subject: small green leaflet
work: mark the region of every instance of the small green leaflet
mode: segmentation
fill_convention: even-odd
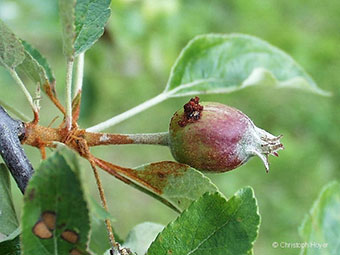
[[[260,222],[260,218],[256,201],[253,191],[249,186],[238,191],[234,196],[227,200],[220,193],[207,193],[197,200],[174,221],[165,228],[151,245],[147,253],[149,255],[226,255],[247,254],[252,248],[257,235]]]
[[[10,180],[9,172],[5,164],[0,164],[0,237],[6,237],[0,240],[0,250],[2,255],[20,255],[20,244],[19,239],[20,229],[18,228],[19,224],[14,207],[12,199]]]
[[[340,231],[340,182],[332,182],[323,188],[318,198],[315,202],[311,210],[306,217],[300,229],[300,234],[305,243],[312,245],[310,248],[306,247],[301,252],[302,255],[333,255],[340,254],[340,247],[339,243]],[[321,248],[314,248],[319,244]]]
[[[75,52],[75,56],[87,50],[102,36],[104,32],[104,28],[109,18],[111,13],[110,6],[111,0],[77,0],[75,11],[76,38],[74,44]]]
[[[5,164],[0,164],[0,234],[3,235],[8,236],[14,232],[18,227],[19,225],[15,211],[12,199],[11,188],[10,181],[9,172]]]
[[[222,35],[218,34],[210,34],[194,37],[182,51],[173,67],[164,93],[171,97],[202,94],[219,93],[228,93],[251,86],[260,85],[272,86],[281,88],[297,88],[307,90],[322,95],[329,95],[329,93],[320,89],[309,75],[288,55],[281,50],[260,39],[252,36],[239,34]]]
[[[25,52],[25,60],[19,65],[18,65],[15,70],[21,77],[23,73],[24,74],[31,79],[34,83],[34,85],[38,85],[43,87],[48,86],[49,82],[46,76],[46,74],[44,70],[36,60],[27,52]]]
[[[39,51],[31,46],[28,42],[21,40],[23,41],[21,41],[26,51],[27,52],[38,62],[43,69],[46,77],[47,77],[48,81],[52,84],[55,82],[55,78],[53,73],[45,57],[43,57]]]
[[[77,158],[73,152],[65,150],[58,150],[48,159],[43,161],[29,183],[25,193],[22,223],[22,251],[24,255],[75,254],[88,254],[87,247],[90,225],[89,213],[79,178],[79,167],[77,163]]]
[[[157,236],[164,228],[164,226],[156,223],[149,222],[145,222],[135,226],[129,233],[126,239],[126,240],[122,246],[128,248],[133,252],[139,255],[139,254],[142,255],[146,253],[148,248],[153,241],[154,241]]]
[[[22,63],[25,58],[25,53],[24,48],[19,40],[15,35],[5,24],[1,19],[0,21],[0,65],[5,66],[3,67],[12,69],[14,68],[21,63]]]
[[[43,89],[44,93],[49,87],[55,96],[55,79],[52,71],[45,58],[41,55],[39,51],[33,48],[31,45],[24,41],[21,42],[25,48],[25,60],[21,64],[16,67],[16,71],[18,72],[20,77],[23,73],[32,80],[35,84],[39,84]]]

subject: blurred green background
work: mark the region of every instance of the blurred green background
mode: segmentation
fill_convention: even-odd
[[[263,88],[253,88],[226,95],[207,95],[200,97],[205,101],[215,101],[234,106],[250,116],[256,125],[276,135],[284,134],[283,140],[286,150],[282,151],[279,158],[271,158],[271,171],[267,175],[261,162],[257,157],[237,170],[222,174],[208,175],[228,198],[240,188],[248,185],[254,187],[262,219],[259,236],[255,244],[255,254],[299,254],[297,249],[272,249],[272,242],[301,242],[297,229],[324,184],[340,177],[340,116],[339,112],[340,88],[340,14],[340,1],[232,0],[144,0],[115,0],[112,4],[112,14],[104,35],[86,55],[84,91],[80,123],[83,128],[96,124],[128,109],[158,94],[164,89],[171,67],[182,48],[196,35],[206,33],[244,33],[257,36],[286,51],[314,78],[321,88],[332,92],[334,96],[326,98],[296,90],[283,90]],[[57,91],[62,100],[64,93],[65,61],[62,54],[61,34],[56,1],[30,0],[20,1],[0,0],[0,18],[6,22],[17,35],[31,43],[46,56],[57,78]],[[152,221],[166,225],[177,215],[164,205],[140,192],[133,189],[102,172],[102,176],[111,213],[116,220],[114,227],[123,238],[133,226],[144,221]],[[166,101],[110,129],[110,132],[130,133],[166,131],[171,115],[189,99],[179,98]],[[129,167],[133,167],[149,162],[173,159],[166,147],[135,145],[126,145],[92,149],[94,154],[114,163]],[[26,113],[31,114],[24,96],[4,69],[0,69],[0,99]],[[97,192],[91,170],[87,162],[82,160],[84,185],[86,190],[97,199]],[[47,125],[58,113],[43,94],[41,116],[43,125]],[[39,165],[40,155],[36,149],[24,146],[35,167]],[[22,197],[14,184],[15,202],[19,212]],[[28,82],[32,93],[35,86]]]

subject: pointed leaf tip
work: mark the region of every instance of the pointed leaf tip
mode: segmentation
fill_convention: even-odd
[[[87,50],[102,36],[104,32],[104,28],[111,14],[110,6],[111,0],[78,0],[76,6],[75,13],[76,38],[74,43],[75,53],[76,56],[83,52]]]
[[[16,67],[16,66],[22,63],[25,58],[25,53],[24,48],[19,40],[16,36],[6,25],[1,19],[0,22],[0,65],[5,66],[3,67],[12,69]]]
[[[187,44],[180,54],[172,68],[165,92],[171,97],[202,94],[219,93],[228,93],[251,86],[263,85],[281,88],[296,88],[306,90],[323,96],[331,94],[321,89],[320,89],[311,77],[290,56],[279,49],[260,39],[253,36],[238,34],[223,35],[221,34],[210,34],[197,36]]]

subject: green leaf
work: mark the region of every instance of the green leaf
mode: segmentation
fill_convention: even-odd
[[[1,19],[0,22],[0,65],[4,66],[4,67],[12,69],[14,68],[21,63],[22,63],[25,58],[24,49],[24,48],[19,40],[15,35],[5,24]]]
[[[31,55],[33,59],[37,61],[37,62],[41,67],[43,71],[44,77],[47,77],[48,81],[52,84],[55,82],[55,78],[53,73],[45,57],[43,57],[39,51],[31,46],[28,42],[22,40],[22,43],[24,47],[26,52],[27,52]]]
[[[309,247],[307,246],[302,250],[302,254],[307,255],[321,254],[326,255],[331,255],[340,254],[340,247],[339,243],[340,231],[340,182],[333,182],[323,188],[318,198],[314,204],[311,210],[306,217],[300,229],[300,235],[306,243],[312,245]],[[314,248],[319,244],[322,248]]]
[[[62,254],[89,254],[86,252],[90,227],[89,214],[79,178],[79,168],[75,154],[68,151],[62,151],[58,150],[50,157],[42,162],[39,168],[30,181],[25,193],[22,221],[22,247],[24,255]]]
[[[262,40],[252,36],[239,34],[224,35],[212,34],[198,36],[188,43],[188,44],[182,51],[176,62],[172,68],[170,76],[165,92],[171,97],[209,93],[229,93],[233,91],[242,89],[246,87],[258,85],[305,89],[321,95],[328,95],[328,93],[320,89],[310,76],[288,55],[279,49]]]
[[[145,188],[149,190],[151,195],[163,202],[167,202],[171,204],[173,208],[180,212],[186,209],[189,205],[203,194],[207,192],[214,192],[218,191],[217,187],[212,183],[210,179],[197,170],[186,165],[170,161],[165,161],[161,162],[153,163],[141,166],[135,169],[134,174],[140,181],[139,183],[143,183]]]
[[[104,220],[101,219],[92,214],[91,215],[91,233],[89,246],[90,250],[96,254],[102,254],[111,247],[108,237],[107,230]]]
[[[18,228],[10,235],[6,238],[0,242],[0,247],[1,255],[19,255],[21,254],[20,241],[19,235],[20,233],[20,228]]]
[[[139,255],[141,255],[146,254],[147,250],[150,245],[155,239],[159,233],[163,230],[164,226],[162,225],[150,222],[145,222],[135,226],[129,233],[123,246],[128,248],[133,252]]]
[[[7,236],[17,229],[19,225],[15,211],[12,199],[9,172],[5,164],[0,164],[0,234]]]
[[[204,194],[201,198],[196,201],[173,222],[168,225],[158,236],[148,250],[148,255],[184,255],[188,254],[195,255],[232,255],[247,254],[252,248],[258,233],[260,218],[255,197],[252,188],[248,187],[240,190],[232,197],[228,201],[218,193],[210,194]]]
[[[76,5],[75,14],[76,38],[74,44],[75,51],[75,55],[78,55],[83,52],[87,50],[101,37],[104,32],[104,28],[112,11],[109,8],[111,0],[78,0]]]
[[[74,42],[76,37],[75,26],[75,12],[76,0],[59,0],[59,13],[61,21],[63,34],[63,42],[64,54],[67,58],[69,60],[73,60],[75,51],[74,48]]]
[[[19,75],[23,73],[28,77],[35,83],[41,84],[40,85],[46,93],[48,86],[55,95],[55,79],[51,69],[47,62],[47,60],[41,55],[39,51],[35,49],[25,41],[21,41],[25,48],[25,60],[21,64],[17,66],[16,71],[18,71]]]
[[[38,84],[43,87],[48,86],[49,82],[45,72],[41,65],[27,52],[25,52],[25,60],[19,65],[15,68],[20,77],[23,73],[24,74],[28,77],[36,84]]]

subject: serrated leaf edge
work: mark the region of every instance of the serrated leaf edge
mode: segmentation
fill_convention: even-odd
[[[227,202],[234,197],[238,196],[242,193],[243,193],[248,189],[249,189],[252,195],[252,199],[256,200],[255,201],[256,209],[257,207],[256,213],[259,218],[259,223],[257,227],[255,239],[251,242],[252,247],[248,252],[252,249],[255,242],[259,233],[259,227],[261,223],[261,217],[259,213],[259,209],[256,197],[253,188],[249,186],[245,186],[247,187],[242,188],[236,192],[233,196],[228,199],[219,190],[215,192],[208,192],[204,193],[201,197],[191,203],[191,205],[182,212],[175,220],[171,222],[166,226],[164,228],[156,237],[154,241],[151,244],[148,249],[151,247],[154,242],[156,242],[159,237],[163,231],[169,227],[173,226],[179,219],[179,218],[188,213],[188,210],[202,198],[211,195],[219,195],[219,198],[225,199],[226,203]]]

